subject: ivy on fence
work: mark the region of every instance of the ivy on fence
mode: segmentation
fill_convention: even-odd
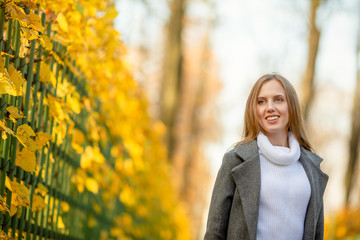
[[[0,95],[0,128],[1,132],[0,145],[0,222],[1,228],[0,239],[177,239],[189,239],[187,220],[170,182],[165,150],[161,138],[165,130],[161,123],[152,121],[147,114],[146,98],[131,76],[123,59],[126,50],[113,26],[113,21],[117,14],[113,1],[79,0],[42,0],[30,1],[9,0],[0,2]]]

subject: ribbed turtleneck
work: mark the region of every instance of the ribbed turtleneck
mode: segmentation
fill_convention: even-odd
[[[300,146],[291,132],[288,133],[289,141],[289,148],[276,146],[273,146],[264,134],[260,132],[257,138],[257,142],[260,156],[261,180],[258,226],[257,227],[257,240],[286,240],[290,239],[295,240],[303,240],[304,222],[307,208],[311,193],[311,187],[305,171],[299,160],[300,154]]]
[[[260,130],[260,132],[257,138],[257,143],[259,148],[264,156],[269,160],[277,164],[282,165],[287,165],[291,164],[295,162],[299,159],[300,155],[300,147],[294,135],[290,132],[288,133],[288,137],[289,147],[291,148],[277,146],[273,146],[267,137]]]

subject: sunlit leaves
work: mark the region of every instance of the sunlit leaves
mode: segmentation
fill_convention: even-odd
[[[0,230],[0,239],[3,240],[13,240],[13,238],[5,233],[3,230]]]
[[[68,32],[68,24],[65,16],[63,15],[65,14],[60,13],[57,15],[57,19],[56,19],[62,31],[67,32]]]
[[[17,130],[16,135],[19,141],[26,147],[30,146],[33,143],[33,139],[31,137],[37,136],[36,135],[32,128],[27,124],[22,124],[24,125],[19,126]]]
[[[15,69],[13,65],[9,65],[9,73],[10,79],[12,83],[13,87],[13,92],[8,93],[15,96],[21,96],[22,94],[22,86],[24,82],[24,80],[20,72]]]
[[[88,177],[85,180],[85,185],[87,190],[95,194],[97,194],[99,190],[98,182],[95,179]]]
[[[17,107],[11,106],[9,106],[5,109],[10,113],[9,117],[12,122],[16,123],[18,118],[19,119],[24,118],[24,117]]]
[[[70,210],[70,206],[67,202],[63,201],[62,201],[60,205],[63,212],[65,213],[69,211]]]
[[[45,201],[43,197],[37,194],[35,194],[33,195],[32,210],[33,212],[38,211],[40,211],[45,208],[46,204],[45,205]]]
[[[85,169],[93,167],[95,163],[101,164],[105,162],[105,158],[104,157],[101,153],[99,148],[97,147],[93,147],[87,146],[84,153],[81,156],[80,164],[83,169]]]
[[[49,67],[45,62],[42,62],[40,66],[40,82],[46,83],[50,82],[53,86],[56,86],[56,81],[55,77]]]
[[[1,120],[0,121],[0,129],[2,132],[2,138],[5,139],[7,138],[6,133],[11,135],[15,135],[13,131],[5,125],[7,124]]]
[[[24,82],[24,80],[20,72],[15,69],[13,65],[10,64],[8,70],[4,68],[4,63],[2,59],[2,57],[0,57],[0,94],[8,94],[16,96],[18,96],[22,95],[22,85]]]
[[[77,129],[73,129],[72,140],[71,145],[74,150],[78,153],[82,153],[83,151],[83,149],[82,144],[83,144],[85,140],[85,136],[83,132]]]
[[[5,214],[5,212],[9,212],[9,208],[2,196],[0,196],[0,212],[3,214]]]
[[[28,16],[27,14],[29,20],[28,25],[31,28],[39,32],[43,32],[44,31],[44,27],[42,26],[40,17],[37,14],[30,12]]]
[[[187,220],[177,202],[168,174],[168,168],[165,149],[161,139],[165,130],[162,124],[153,124],[147,113],[147,100],[124,63],[123,56],[127,50],[120,40],[120,35],[112,25],[117,14],[112,1],[81,0],[47,1],[10,1],[5,2],[6,12],[6,20],[15,18],[20,24],[20,40],[19,57],[29,62],[30,47],[35,46],[35,53],[45,53],[41,56],[35,56],[36,61],[32,70],[36,77],[40,69],[39,82],[33,82],[30,87],[23,77],[30,75],[18,72],[23,66],[16,65],[14,52],[2,53],[0,59],[0,94],[8,94],[14,96],[23,96],[20,101],[24,104],[25,86],[32,91],[28,108],[9,106],[0,122],[3,140],[12,135],[18,139],[15,158],[15,165],[39,178],[40,182],[23,182],[16,176],[11,180],[6,178],[6,187],[12,194],[10,207],[2,204],[6,201],[0,201],[0,211],[20,216],[22,207],[30,208],[30,186],[33,191],[30,211],[42,211],[46,209],[57,218],[57,229],[65,229],[69,224],[66,215],[74,209],[68,203],[48,194],[54,186],[48,180],[52,177],[57,177],[57,184],[63,179],[59,177],[66,172],[68,162],[64,161],[63,154],[80,164],[79,168],[71,167],[71,178],[66,189],[82,194],[96,195],[96,201],[90,201],[91,206],[97,214],[102,215],[106,211],[113,211],[118,201],[123,206],[122,213],[115,218],[110,235],[123,239],[141,239],[147,236],[157,239],[187,239]],[[51,32],[45,32],[39,16],[46,9],[46,21],[51,21]],[[91,215],[84,224],[95,228],[100,220]],[[24,13],[25,6],[30,6],[30,13]],[[35,116],[43,106],[42,116]],[[39,11],[39,15],[33,11],[35,7]],[[46,94],[40,94],[46,88]],[[8,60],[6,66],[3,59]],[[43,101],[44,106],[39,105]]]
[[[39,183],[38,182],[35,192],[40,194],[40,195],[44,197],[48,192],[48,190],[43,184]]]
[[[122,189],[120,194],[119,197],[122,202],[129,207],[130,207],[134,206],[135,202],[134,194],[132,190],[129,186],[125,185]]]
[[[360,236],[360,207],[352,207],[348,206],[338,211],[336,214],[329,215],[325,217],[324,240],[333,240],[358,239]]]
[[[66,119],[68,118],[67,113],[66,113],[64,104],[61,100],[61,99],[54,97],[51,95],[47,95],[46,101],[48,105],[50,110],[50,114],[57,120],[60,122],[62,122]]]
[[[9,10],[12,18],[15,19],[19,20],[22,24],[26,25],[27,23],[28,17],[25,13],[23,9],[18,6],[13,2],[9,2],[6,6]]]
[[[45,48],[45,50],[51,51],[53,48],[53,44],[49,37],[46,35],[41,35],[40,37],[40,41],[41,45]]]
[[[17,206],[22,206],[26,207],[30,206],[30,194],[29,189],[25,186],[15,181],[11,181],[7,176],[6,179],[6,187],[13,193],[12,200],[12,205]]]
[[[21,34],[21,43],[19,52],[19,56],[20,58],[24,58],[28,50],[29,45],[30,47],[29,38],[24,35],[26,34]]]
[[[36,158],[34,152],[32,152],[26,148],[23,148],[22,151],[18,151],[16,155],[16,158],[15,165],[20,167],[24,169],[26,171],[31,172],[35,171],[36,165]]]
[[[37,150],[39,150],[52,138],[49,134],[41,132],[35,133],[31,127],[27,124],[23,124],[18,127],[16,134],[16,136],[21,144],[28,149],[33,152]]]

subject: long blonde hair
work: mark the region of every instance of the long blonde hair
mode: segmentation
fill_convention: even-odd
[[[258,95],[261,88],[264,82],[272,80],[276,80],[280,82],[284,88],[287,102],[288,102],[289,119],[288,128],[294,135],[301,146],[310,151],[314,151],[310,143],[307,138],[305,130],[299,102],[296,92],[294,88],[288,80],[279,74],[274,73],[272,74],[267,74],[259,78],[254,85],[248,97],[246,105],[244,121],[243,135],[243,139],[236,145],[243,143],[248,143],[256,138],[261,129],[259,124],[256,110],[257,100]]]

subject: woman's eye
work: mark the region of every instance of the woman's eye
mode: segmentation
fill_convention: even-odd
[[[260,100],[259,99],[258,104],[264,104],[266,102],[264,100]]]
[[[275,101],[278,102],[282,102],[284,100],[281,98],[276,98]]]

